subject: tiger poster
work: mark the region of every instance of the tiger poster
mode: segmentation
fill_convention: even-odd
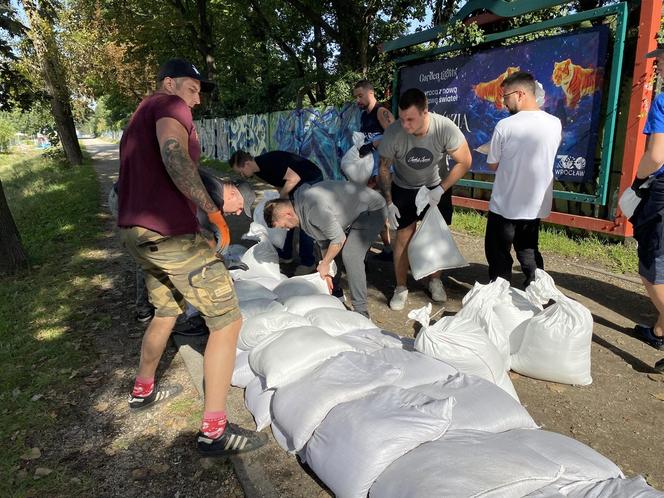
[[[399,92],[416,86],[427,94],[430,110],[446,116],[456,123],[465,135],[473,154],[473,173],[492,173],[486,166],[486,155],[478,151],[489,141],[496,123],[510,114],[503,104],[501,84],[506,77],[519,70],[532,73],[543,88],[543,110],[560,118],[563,126],[563,140],[553,166],[555,178],[560,181],[579,182],[591,182],[595,180],[595,152],[599,133],[602,96],[608,85],[605,76],[609,30],[605,25],[594,28],[517,44],[480,51],[471,55],[445,59],[401,68],[399,78]]]

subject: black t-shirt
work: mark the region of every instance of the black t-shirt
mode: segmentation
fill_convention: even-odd
[[[302,157],[292,153],[284,151],[272,151],[255,157],[255,161],[259,168],[256,176],[273,186],[279,188],[283,187],[285,183],[284,177],[289,167],[291,169],[300,176],[301,180],[294,188],[291,194],[303,183],[315,183],[322,181],[323,177],[320,169],[312,162]]]
[[[378,119],[378,111],[381,107],[380,104],[376,103],[371,111],[372,112],[363,111],[360,118],[361,122],[360,130],[362,133],[375,135],[378,134],[382,134],[384,130],[380,123]]]

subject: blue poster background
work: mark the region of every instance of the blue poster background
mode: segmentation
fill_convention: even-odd
[[[499,85],[506,75],[518,69],[532,74],[544,86],[545,102],[542,109],[560,118],[563,129],[563,138],[554,166],[554,176],[559,181],[586,182],[594,180],[595,150],[598,134],[603,82],[609,76],[605,71],[609,30],[605,25],[572,34],[561,35],[510,46],[491,49],[468,56],[464,56],[406,67],[400,70],[400,92],[415,87],[425,92],[429,101],[429,109],[453,119],[465,135],[473,154],[473,173],[491,173],[486,164],[487,156],[474,150],[481,145],[489,142],[496,123],[510,114],[503,106]]]

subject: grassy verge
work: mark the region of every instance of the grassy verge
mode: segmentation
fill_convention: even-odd
[[[79,168],[69,168],[60,160],[44,156],[33,150],[25,149],[18,153],[0,155],[0,176],[8,202],[32,266],[30,270],[16,276],[0,277],[0,439],[3,450],[0,454],[0,496],[71,496],[85,494],[86,481],[59,464],[47,453],[38,454],[40,438],[57,424],[63,424],[74,415],[76,402],[67,398],[67,394],[83,380],[90,344],[84,333],[99,327],[101,316],[95,316],[94,302],[103,277],[96,270],[99,255],[95,248],[103,224],[99,216],[99,196],[96,176],[89,162]],[[41,472],[49,475],[37,477]]]
[[[638,261],[635,246],[631,244],[626,244],[621,240],[602,237],[596,234],[566,229],[557,226],[545,225],[540,233],[540,249],[544,252],[553,253],[574,259],[577,258],[585,261],[598,263],[613,271],[622,273],[638,271]],[[486,216],[471,210],[461,210],[457,208],[454,215],[453,230],[477,236],[484,236],[486,224]]]

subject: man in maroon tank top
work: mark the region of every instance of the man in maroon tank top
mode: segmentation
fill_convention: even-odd
[[[179,392],[179,386],[168,388],[155,386],[155,373],[178,315],[184,311],[185,300],[199,310],[210,331],[204,357],[205,405],[201,430],[197,436],[198,450],[205,455],[230,455],[254,449],[264,444],[266,437],[242,429],[226,421],[226,399],[234,366],[237,339],[242,321],[232,281],[223,263],[210,248],[199,232],[197,209],[203,212],[219,237],[219,245],[222,250],[230,243],[230,234],[220,208],[227,213],[250,212],[252,196],[246,196],[233,184],[224,184],[223,205],[218,207],[207,192],[198,170],[200,146],[190,110],[200,102],[199,92],[213,90],[214,84],[204,80],[193,65],[181,59],[171,59],[161,67],[158,77],[158,90],[142,101],[134,113],[121,140],[118,221],[122,239],[127,249],[144,270],[150,299],[155,308],[155,315],[143,338],[139,368],[129,403],[131,411],[146,408]]]

